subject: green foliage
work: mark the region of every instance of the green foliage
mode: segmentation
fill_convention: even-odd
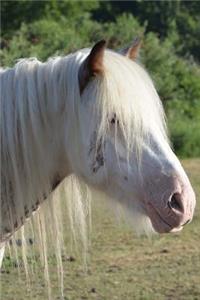
[[[166,0],[164,1],[143,1],[139,0],[125,1],[114,1],[102,1],[98,10],[93,14],[100,20],[115,20],[115,18],[123,13],[131,13],[136,17],[140,24],[146,23],[147,30],[158,34],[161,39],[165,39],[170,34],[172,29],[176,29],[178,39],[175,45],[177,54],[184,56],[192,56],[194,60],[200,61],[199,41],[200,31],[200,6],[199,1]]]
[[[180,118],[177,114],[177,119],[173,119],[172,122],[169,122],[169,127],[171,134],[171,139],[174,149],[175,149],[177,154],[181,157],[188,157],[190,156],[199,157],[200,141],[200,119],[196,120],[196,123],[195,121],[187,120],[186,118],[180,119]]]
[[[191,108],[197,106],[198,102],[200,98],[200,79],[199,81],[200,72],[199,67],[193,62],[185,60],[177,55],[173,44],[171,40],[167,37],[164,41],[160,41],[155,34],[150,32],[146,36],[144,41],[144,45],[142,55],[142,60],[154,79],[160,95],[165,105],[167,102],[172,101],[178,100],[190,103]],[[173,108],[170,106],[171,110]]]
[[[125,48],[123,47],[128,45],[132,42],[134,37],[138,36],[142,36],[145,30],[145,27],[140,25],[135,17],[129,14],[123,14],[118,16],[114,22],[104,23],[102,28],[102,32],[106,38],[109,42],[109,46],[114,49]]]
[[[73,19],[76,17],[81,17],[83,12],[90,12],[93,10],[98,8],[98,1],[94,0],[90,1],[76,1],[64,0],[60,1],[54,0],[43,1],[27,0],[21,0],[9,1],[3,0],[1,4],[2,30],[2,35],[5,36],[11,34],[16,30],[20,28],[22,23],[30,23],[41,18],[48,18],[50,17],[54,19],[59,20],[61,16],[63,16],[68,19]]]
[[[99,24],[91,21],[88,14],[86,14],[72,23],[68,18],[60,18],[59,22],[51,18],[40,19],[29,24],[22,23],[21,27],[9,41],[9,45],[0,52],[1,61],[4,66],[12,66],[17,58],[35,56],[39,59],[46,60],[49,56],[53,56],[61,54],[66,54],[79,48],[91,45],[91,40],[95,38],[95,33],[100,28]]]
[[[18,1],[2,1],[2,35],[0,56],[2,66],[12,66],[16,60],[22,57],[29,57],[34,56],[45,61],[49,56],[64,55],[83,47],[90,47],[98,40],[103,38],[108,40],[109,47],[116,50],[129,45],[135,36],[143,36],[143,44],[140,54],[140,60],[150,73],[165,107],[169,122],[169,126],[174,147],[178,154],[182,156],[200,156],[200,74],[199,65],[195,61],[199,61],[199,43],[200,25],[199,18],[200,6],[197,2],[167,1],[156,2],[152,1],[114,1],[71,1],[67,0],[61,1],[52,0],[48,1],[35,1],[22,0]]]

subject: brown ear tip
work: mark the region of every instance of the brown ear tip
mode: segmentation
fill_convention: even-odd
[[[106,44],[107,43],[105,39],[103,39],[99,41],[99,43],[104,44]]]
[[[107,43],[106,40],[103,39],[99,41],[98,40],[97,44],[104,45]]]
[[[107,44],[105,40],[100,40],[100,41],[96,43],[92,49],[88,58],[89,60],[89,64],[91,65],[95,65],[99,64],[98,65],[102,64],[102,59],[104,51],[106,47],[106,43]]]
[[[96,49],[105,48],[107,44],[107,41],[103,39],[99,41],[95,44],[94,48]]]
[[[107,45],[107,41],[103,39],[101,41],[102,44]]]

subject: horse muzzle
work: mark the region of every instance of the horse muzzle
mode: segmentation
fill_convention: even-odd
[[[196,201],[194,192],[190,184],[189,180],[187,180],[183,183],[180,179],[174,178],[170,180],[171,186],[171,191],[169,186],[166,193],[164,198],[163,196],[159,197],[163,200],[158,201],[158,192],[156,195],[157,200],[153,199],[146,201],[146,207],[147,213],[151,221],[152,225],[156,232],[160,233],[177,232],[181,230],[187,224],[191,222],[194,213]]]

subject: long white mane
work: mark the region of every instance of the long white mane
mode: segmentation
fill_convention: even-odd
[[[46,63],[42,63],[35,58],[20,60],[13,68],[2,70],[0,74],[1,82],[1,195],[0,210],[1,214],[0,225],[0,241],[4,241],[10,237],[40,205],[42,201],[48,197],[52,190],[66,175],[60,165],[56,165],[60,153],[67,152],[70,162],[70,166],[77,177],[72,179],[74,198],[67,203],[72,224],[78,225],[85,247],[87,243],[86,239],[87,223],[84,218],[90,209],[86,200],[81,198],[81,188],[79,184],[79,167],[81,163],[81,154],[78,161],[76,152],[80,152],[79,122],[82,118],[80,106],[81,98],[79,88],[78,73],[81,64],[90,51],[86,49],[64,57],[57,57],[49,59]],[[163,111],[161,103],[151,80],[144,69],[138,64],[116,53],[106,50],[104,59],[105,71],[103,77],[98,77],[88,85],[86,94],[97,99],[96,107],[94,114],[100,115],[100,122],[98,132],[98,138],[106,136],[109,124],[108,120],[114,111],[122,125],[123,133],[127,148],[127,154],[135,145],[139,154],[144,137],[154,130],[161,139],[167,139]],[[48,201],[43,209],[39,212],[38,221],[43,250],[43,257],[47,264],[44,227],[47,206],[50,210],[49,214],[53,221],[52,231],[58,230],[56,246],[57,254],[62,242],[62,221],[53,201]],[[58,254],[58,261],[61,269],[61,254]]]

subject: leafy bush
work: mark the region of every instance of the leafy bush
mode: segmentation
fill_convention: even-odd
[[[175,119],[171,122],[169,122],[169,127],[171,134],[171,140],[174,148],[177,154],[181,157],[199,157],[200,155],[200,119],[195,121],[188,120],[184,118],[180,120],[179,116],[177,116],[177,120]]]
[[[63,16],[68,19],[73,20],[78,17],[82,17],[83,12],[87,12],[89,13],[98,8],[99,4],[97,0],[87,1],[74,1],[64,0],[60,1],[54,0],[43,1],[27,0],[17,0],[13,1],[1,1],[2,33],[3,37],[8,36],[12,36],[13,32],[20,29],[22,22],[28,24],[41,19],[51,18],[57,21]]]

